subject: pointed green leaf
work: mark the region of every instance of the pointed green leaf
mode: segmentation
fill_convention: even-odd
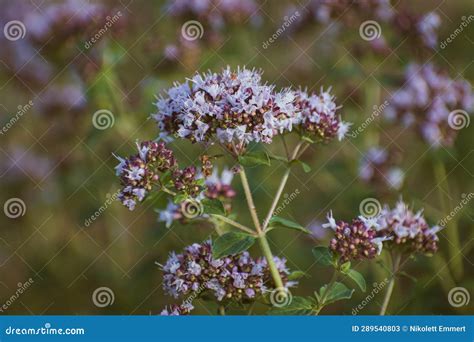
[[[271,159],[283,162],[288,162],[288,159],[285,157],[277,155],[269,154],[270,159]]]
[[[346,274],[350,269],[351,265],[351,263],[352,262],[348,261],[346,262],[340,266],[341,271]]]
[[[276,216],[274,216],[270,219],[269,224],[269,226],[268,230],[271,230],[280,227],[298,230],[308,234],[312,233],[309,230],[297,223],[287,219]]]
[[[341,300],[345,299],[349,299],[351,298],[354,291],[353,289],[349,289],[343,284],[339,282],[335,282],[326,295],[324,302],[324,306],[325,305]],[[322,298],[324,294],[328,285],[324,285],[320,290],[320,295]]]
[[[322,246],[316,246],[318,247],[314,247],[312,251],[314,256],[315,256],[317,262],[325,266],[329,266],[333,264],[333,257],[332,253],[329,249],[329,248]]]
[[[355,282],[364,293],[366,290],[366,283],[364,278],[363,275],[356,271],[352,269],[349,269],[345,274]]]
[[[254,152],[249,152],[243,155],[238,157],[238,160],[240,164],[246,167],[253,167],[259,165],[265,165],[270,166],[271,164],[269,155],[264,151],[258,151]]]
[[[255,242],[255,238],[247,234],[242,233],[238,232],[230,232],[222,235],[213,241],[212,248],[212,253],[214,258],[217,259],[225,256],[237,254],[246,250],[252,246]]]
[[[211,214],[221,215],[225,216],[225,209],[223,204],[220,200],[216,199],[207,199],[207,198],[202,200],[202,202],[204,213]]]
[[[304,135],[302,136],[301,137],[302,140],[312,144],[313,143],[315,143],[315,141],[309,137]]]
[[[309,173],[311,171],[311,167],[306,163],[300,160],[294,159],[296,160],[291,161],[291,164],[295,164],[300,165],[305,173]]]
[[[306,276],[308,276],[305,272],[298,270],[296,270],[292,272],[288,275],[288,280],[296,280]]]
[[[178,195],[174,196],[173,201],[175,204],[179,204],[185,201],[188,197],[186,194],[176,194]]]

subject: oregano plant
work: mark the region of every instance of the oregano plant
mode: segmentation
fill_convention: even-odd
[[[158,208],[159,218],[168,228],[176,221],[187,223],[198,221],[208,222],[215,229],[210,240],[193,244],[179,254],[172,252],[165,263],[159,264],[163,274],[163,285],[165,292],[183,302],[165,308],[162,314],[188,314],[194,307],[186,297],[200,297],[217,303],[218,313],[223,314],[233,309],[251,310],[256,302],[268,305],[268,314],[294,314],[317,315],[327,306],[342,300],[350,300],[355,290],[366,292],[366,282],[363,275],[353,267],[353,262],[370,261],[378,257],[385,243],[394,257],[390,284],[382,313],[386,310],[393,286],[394,280],[401,268],[401,255],[436,252],[438,227],[429,228],[420,212],[414,215],[402,201],[393,211],[387,207],[374,215],[361,215],[350,222],[336,221],[331,211],[327,216],[328,222],[321,226],[333,231],[334,235],[328,246],[314,246],[313,251],[315,262],[324,267],[331,276],[327,284],[315,282],[313,295],[295,296],[297,282],[306,281],[305,273],[299,270],[290,271],[285,260],[272,250],[267,236],[274,229],[284,229],[289,236],[295,233],[310,233],[306,227],[285,217],[277,216],[275,212],[293,168],[300,167],[305,172],[309,172],[311,167],[300,159],[303,152],[312,144],[322,148],[331,148],[329,143],[343,140],[351,125],[341,120],[340,108],[329,90],[322,90],[318,93],[309,93],[303,90],[279,89],[261,81],[261,71],[244,68],[233,70],[228,67],[217,73],[197,74],[183,83],[177,83],[158,98],[156,103],[157,111],[152,117],[157,123],[159,134],[156,140],[137,143],[138,153],[128,158],[117,157],[121,163],[115,168],[123,186],[118,199],[132,211],[139,203],[159,192],[168,198],[167,208]],[[249,168],[271,167],[275,163],[283,163],[286,168],[266,213],[256,204],[247,172]],[[176,158],[171,146],[175,139],[187,140],[204,148],[198,165],[184,165]],[[233,203],[237,198],[245,201],[252,224],[244,224],[240,217],[245,214],[234,212]],[[232,184],[235,177],[239,178],[244,195],[239,198]],[[280,144],[280,154],[270,154],[264,147],[269,144]],[[259,247],[261,257],[252,257],[248,251],[254,244]],[[289,134],[297,137],[295,145],[289,147]],[[220,172],[217,164],[228,164]]]

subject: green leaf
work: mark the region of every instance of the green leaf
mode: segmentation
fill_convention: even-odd
[[[179,204],[185,201],[188,197],[186,194],[178,194],[173,198],[173,202],[176,204]]]
[[[315,143],[315,141],[309,137],[304,135],[302,136],[301,137],[302,140],[312,144],[313,143]]]
[[[203,199],[201,203],[202,203],[203,207],[205,213],[209,214],[213,214],[225,216],[225,209],[223,204],[220,200],[216,199],[209,199],[205,198],[207,199]]]
[[[288,280],[296,280],[306,276],[308,276],[307,273],[304,272],[299,270],[296,270],[292,272],[288,275]]]
[[[230,232],[222,235],[215,239],[212,246],[212,253],[214,258],[217,259],[225,256],[237,254],[246,250],[252,246],[255,242],[255,238],[247,234],[235,232]]]
[[[314,302],[313,301],[303,297],[293,297],[289,304],[281,307],[274,307],[268,311],[268,314],[273,315],[310,315],[314,306]]]
[[[314,295],[316,299],[317,303],[320,303],[321,299],[321,297],[317,291],[314,291]]]
[[[331,288],[329,290],[324,301],[324,305],[325,305],[338,301],[345,299],[349,299],[351,298],[354,291],[353,289],[349,289],[343,284],[339,282],[335,282]],[[320,295],[322,298],[324,294],[328,285],[324,285],[320,290]]]
[[[206,181],[204,178],[200,178],[200,179],[195,180],[195,183],[200,186],[204,186]]]
[[[309,173],[312,170],[310,166],[306,163],[300,160],[296,159],[292,161],[291,160],[291,164],[296,164],[300,165],[305,173]]]
[[[240,164],[246,167],[253,167],[259,165],[265,165],[270,166],[271,164],[269,155],[264,151],[258,151],[254,152],[249,152],[242,156],[237,157]]]
[[[313,248],[312,252],[317,262],[325,266],[328,266],[333,265],[333,257],[332,253],[329,249],[329,248],[322,246],[318,246]]]
[[[269,154],[270,159],[277,160],[277,161],[286,162],[284,163],[288,162],[288,159],[285,157],[277,155]]]
[[[280,227],[297,230],[301,231],[305,233],[310,234],[311,232],[307,229],[299,224],[290,220],[276,216],[274,216],[270,219],[269,223],[269,227],[268,230],[271,230]]]
[[[341,272],[343,272],[345,275],[349,271],[351,266],[351,262],[349,261],[346,262],[340,266]]]
[[[364,293],[366,290],[366,282],[362,274],[352,269],[349,269],[345,274],[355,282]]]

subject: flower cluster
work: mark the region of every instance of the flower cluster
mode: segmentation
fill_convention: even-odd
[[[363,157],[359,169],[359,176],[364,182],[376,185],[380,185],[382,188],[388,185],[389,187],[397,190],[401,188],[404,180],[404,173],[401,168],[397,167],[397,157],[395,151],[392,149],[386,149],[376,146],[370,148]]]
[[[429,64],[421,65],[413,64],[408,67],[405,77],[404,86],[395,93],[390,101],[390,105],[384,113],[386,118],[390,120],[398,119],[405,126],[415,128],[427,142],[435,146],[445,145],[449,146],[453,144],[457,130],[450,127],[449,114],[455,110],[472,111],[474,104],[474,97],[469,83],[462,79],[454,80],[433,65]]]
[[[87,97],[84,82],[94,77],[99,70],[102,62],[102,51],[105,45],[100,43],[92,49],[84,49],[79,55],[76,45],[81,45],[94,34],[98,32],[105,21],[107,13],[112,10],[105,3],[98,1],[93,3],[86,0],[70,0],[59,2],[55,1],[43,2],[40,9],[36,4],[28,1],[16,1],[2,2],[2,9],[0,13],[0,21],[6,32],[8,28],[5,23],[12,21],[20,21],[21,25],[11,27],[17,28],[11,34],[24,36],[13,44],[7,44],[8,35],[0,34],[0,59],[5,67],[1,71],[20,81],[21,86],[25,85],[35,93],[42,93],[40,106],[34,107],[45,115],[55,115],[59,110],[71,115],[71,108],[75,111],[84,109]],[[120,25],[115,25],[111,30],[116,33]],[[58,125],[64,130],[68,125]],[[68,115],[69,121],[74,116]]]
[[[214,30],[218,30],[224,27],[228,23],[239,23],[244,22],[247,18],[258,19],[258,6],[254,0],[168,0],[167,8],[172,16],[177,16],[187,18],[198,18],[198,20],[205,22]]]
[[[174,175],[178,170],[176,160],[172,151],[166,147],[164,142],[145,141],[139,144],[137,142],[138,153],[126,159],[117,156],[119,163],[116,167],[116,174],[120,177],[123,188],[120,193],[119,198],[126,207],[133,211],[137,203],[142,201],[148,193],[154,186],[159,184],[160,174],[172,170]],[[190,180],[183,176],[183,172],[176,176],[175,184],[181,185],[181,179],[186,178],[186,185],[189,187]]]
[[[222,202],[227,213],[230,213],[232,206],[231,202],[237,193],[231,185],[233,177],[233,172],[225,168],[219,177],[218,168],[214,168],[211,175],[205,180],[205,189],[197,196],[193,202],[187,202],[179,204],[175,204],[170,200],[166,208],[158,211],[159,216],[158,219],[159,222],[164,222],[168,228],[169,228],[174,221],[181,220],[184,224],[187,218],[194,218],[198,216],[203,216],[201,200],[205,198],[212,199],[218,199]],[[192,211],[191,216],[189,213]]]
[[[327,215],[328,223],[322,225],[323,228],[330,228],[334,231],[335,235],[333,239],[331,239],[329,248],[338,256],[340,263],[342,263],[353,260],[371,259],[382,252],[382,242],[386,239],[382,237],[376,237],[377,232],[373,227],[377,224],[373,219],[369,219],[362,216],[353,220],[349,223],[342,221],[336,222],[332,215],[332,211]]]
[[[173,316],[188,315],[194,308],[191,304],[187,303],[180,304],[182,305],[173,304],[168,307],[164,307],[166,308],[160,313],[160,315],[165,316]]]
[[[437,31],[441,23],[439,15],[434,12],[430,12],[422,15],[414,13],[405,7],[399,8],[395,11],[391,5],[389,0],[360,0],[356,1],[350,0],[310,0],[306,6],[306,10],[299,22],[297,28],[302,28],[308,23],[315,21],[320,24],[338,23],[341,22],[346,26],[351,27],[358,27],[369,20],[378,22],[377,24],[383,23],[392,28],[401,36],[411,38],[416,44],[420,43],[425,47],[432,49],[436,47],[438,39]],[[374,39],[370,39],[370,43],[375,47],[379,44],[386,45],[380,27],[372,26]]]
[[[211,242],[207,241],[201,244],[196,243],[185,248],[182,254],[171,253],[166,263],[162,267],[164,274],[163,289],[170,295],[176,298],[192,294],[199,294],[205,291],[212,294],[218,302],[229,301],[241,303],[250,302],[267,291],[272,282],[266,261],[262,258],[256,261],[246,252],[217,259],[212,258]],[[289,272],[286,266],[286,260],[275,257],[275,262],[286,287],[293,286],[295,282],[289,282],[287,277]]]
[[[326,141],[335,135],[341,140],[347,131],[348,125],[341,122],[335,112],[337,108],[329,92],[323,92],[319,95],[309,95],[303,91],[292,91],[287,89],[277,92],[274,87],[261,83],[261,71],[239,68],[235,73],[228,67],[220,73],[197,74],[188,82],[177,84],[167,91],[167,96],[159,98],[156,104],[159,112],[152,117],[157,121],[162,137],[167,138],[171,135],[197,142],[208,142],[216,139],[235,153],[241,153],[249,141],[271,143],[274,136],[292,131],[294,126],[302,125],[302,130],[316,134]]]
[[[433,11],[423,15],[412,13],[407,10],[400,10],[393,18],[392,22],[395,28],[403,35],[411,38],[416,43],[420,43],[429,48],[434,49],[438,43],[438,36],[437,31],[441,24],[441,20],[438,14]]]
[[[392,210],[386,205],[377,220],[377,236],[389,239],[388,245],[391,247],[399,247],[404,251],[408,253],[414,253],[431,254],[437,251],[438,245],[438,240],[437,233],[441,228],[437,226],[430,227],[423,216],[423,211],[421,210],[415,213],[404,202],[400,200]]]
[[[233,172],[227,169],[223,170],[219,177],[217,168],[214,168],[214,170],[210,177],[206,178],[206,186],[205,197],[212,199],[218,199],[224,202],[231,199],[235,197],[236,193],[234,189],[231,184],[234,174]]]
[[[25,24],[29,29],[29,33],[36,42],[41,45],[46,43],[50,44],[53,37],[58,43],[63,43],[72,37],[79,34],[84,37],[84,32],[91,34],[91,29],[97,20],[105,18],[106,14],[106,8],[99,4],[95,4],[84,1],[73,1],[69,0],[62,3],[52,4],[40,12],[35,11],[26,16]]]
[[[390,4],[390,0],[361,0],[357,1],[347,0],[335,0],[331,1],[323,0],[311,0],[307,6],[309,19],[311,18],[317,22],[326,24],[333,20],[340,18],[350,7],[350,12],[345,20],[353,21],[355,16],[360,16],[373,18],[377,20],[385,21],[393,17],[394,12]]]
[[[318,141],[327,142],[335,137],[342,140],[348,131],[350,124],[342,121],[336,114],[337,107],[334,101],[334,97],[330,92],[330,88],[325,92],[322,88],[319,94],[309,94],[305,91],[301,90],[294,92],[295,99],[293,103],[297,116],[293,119],[293,123],[300,125],[301,132]]]

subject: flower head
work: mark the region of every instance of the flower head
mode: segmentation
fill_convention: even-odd
[[[453,144],[457,130],[450,127],[450,113],[456,110],[471,111],[474,107],[474,97],[469,83],[462,79],[454,80],[433,65],[429,64],[421,65],[413,64],[408,67],[405,78],[404,86],[395,93],[390,101],[390,105],[385,112],[385,116],[389,121],[397,120],[405,126],[414,127],[421,136],[430,144],[437,146],[443,145],[448,146]]]
[[[325,142],[336,136],[341,140],[349,128],[336,114],[337,107],[334,102],[334,97],[327,91],[323,91],[318,95],[314,94],[310,95],[303,91],[292,91],[287,89],[277,92],[274,87],[261,82],[261,71],[239,68],[234,72],[228,67],[220,73],[197,74],[185,83],[177,84],[156,102],[158,113],[152,116],[157,122],[162,135],[174,136],[192,141],[209,143],[216,140],[238,154],[242,153],[249,142],[271,143],[274,136],[290,132],[296,127],[316,138],[316,140]]]
[[[386,238],[391,240],[388,244],[390,247],[399,248],[408,253],[414,253],[431,254],[437,251],[438,247],[438,238],[437,233],[441,228],[437,226],[430,227],[427,223],[423,215],[423,211],[413,212],[401,199],[392,210],[386,205],[378,219],[377,237]]]
[[[376,231],[374,228],[374,222],[371,221],[362,217],[355,219],[350,223],[342,221],[336,222],[331,213],[328,216],[329,223],[322,226],[334,230],[335,235],[333,239],[331,239],[329,248],[339,257],[340,264],[342,263],[353,260],[371,259],[381,252],[380,241],[376,239]]]
[[[138,202],[141,202],[157,182],[160,177],[160,173],[173,169],[177,164],[172,151],[167,148],[164,142],[145,141],[139,144],[137,142],[138,153],[126,159],[118,157],[119,163],[115,169],[117,174],[120,178],[123,187],[119,195],[119,199],[132,211]]]
[[[295,111],[298,113],[293,120],[295,124],[299,124],[301,128],[302,133],[318,141],[327,142],[336,137],[341,141],[348,131],[350,124],[341,121],[340,117],[336,113],[338,108],[334,100],[334,96],[330,92],[330,88],[325,92],[322,88],[319,94],[314,93],[310,94],[303,90],[299,90],[294,93],[295,101],[294,100]]]
[[[160,313],[160,315],[165,316],[173,316],[188,315],[194,308],[191,304],[187,303],[183,303],[185,304],[178,305],[174,304],[167,307]]]
[[[211,242],[207,241],[201,244],[196,243],[185,248],[182,254],[171,253],[167,262],[162,268],[164,273],[164,280],[163,287],[166,292],[176,298],[194,293],[198,294],[204,291],[211,293],[219,302],[223,301],[246,302],[253,300],[264,293],[272,283],[269,269],[264,259],[255,260],[251,258],[248,252],[243,252],[238,254],[217,259],[212,258]],[[285,285],[290,286],[295,284],[286,281],[288,272],[284,259],[274,258]]]

